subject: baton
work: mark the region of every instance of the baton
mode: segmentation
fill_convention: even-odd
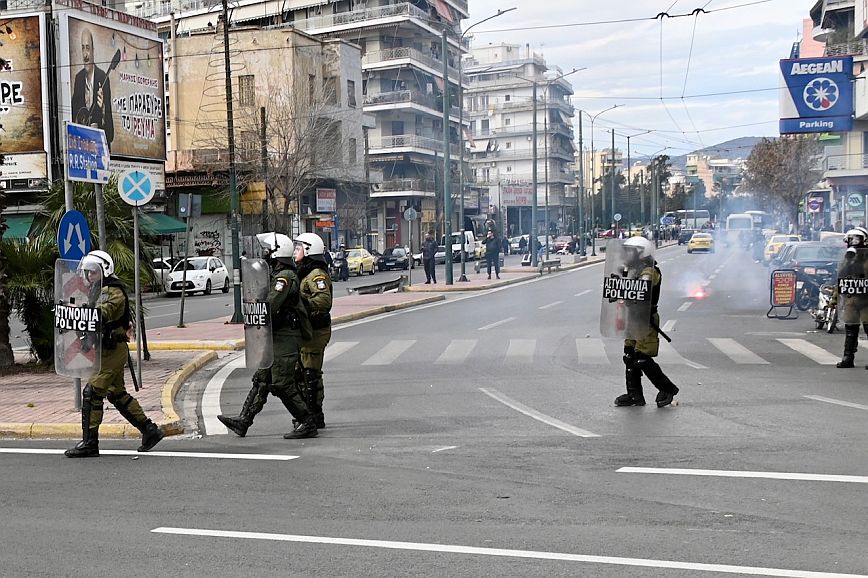
[[[670,337],[652,321],[651,324],[652,328],[668,342],[671,343],[672,341]]]
[[[132,380],[134,386],[134,390],[137,392],[141,389],[138,382],[136,376],[131,355],[128,350],[128,364]]]

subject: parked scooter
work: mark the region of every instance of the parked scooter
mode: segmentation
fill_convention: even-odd
[[[812,267],[807,267],[798,275],[796,301],[795,305],[801,311],[805,311],[817,307],[821,291],[821,287],[825,284],[830,284],[834,282],[836,271],[836,266],[833,262],[824,266]]]
[[[815,322],[817,330],[825,330],[830,334],[837,330],[838,314],[836,305],[832,304],[832,298],[834,293],[835,287],[834,283],[829,282],[821,285],[817,304],[810,312]]]

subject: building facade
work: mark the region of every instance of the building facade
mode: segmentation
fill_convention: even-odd
[[[573,128],[574,107],[569,102],[574,90],[557,67],[549,66],[542,56],[516,44],[499,44],[472,49],[463,69],[468,75],[468,87],[464,93],[465,118],[469,121],[469,164],[471,180],[488,191],[486,204],[484,193],[465,199],[465,209],[470,212],[487,210],[500,215],[505,232],[510,235],[526,234],[533,230],[541,234],[548,228],[554,231],[565,231],[571,226],[575,215],[575,192]],[[531,207],[533,198],[534,136],[534,108],[536,112],[537,223],[531,223]],[[533,83],[537,83],[537,99],[535,104],[533,98]]]

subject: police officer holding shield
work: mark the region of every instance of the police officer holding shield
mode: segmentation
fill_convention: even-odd
[[[238,416],[218,415],[218,419],[229,429],[241,437],[245,436],[255,417],[264,407],[269,393],[278,398],[299,424],[287,439],[308,438],[318,436],[315,420],[305,401],[301,387],[295,376],[295,367],[299,360],[303,326],[308,324],[306,313],[300,302],[299,281],[293,257],[293,243],[289,237],[279,233],[270,232],[257,235],[258,241],[268,253],[272,271],[267,298],[273,344],[273,362],[270,369],[261,368],[254,374],[252,386]],[[267,361],[263,359],[257,363],[263,366]],[[244,283],[249,283],[246,273]]]
[[[838,276],[837,299],[842,305],[838,308],[841,312],[840,317],[845,325],[845,334],[844,349],[842,359],[835,365],[839,368],[853,368],[858,344],[859,329],[861,324],[868,335],[868,294],[864,293],[864,288],[856,288],[854,281],[868,279],[868,230],[862,227],[855,227],[847,232],[845,239],[848,247],[838,266]],[[842,284],[846,290],[841,290]]]
[[[312,337],[301,344],[301,365],[307,397],[307,404],[315,419],[317,428],[325,428],[325,423],[322,407],[324,396],[324,389],[322,369],[325,349],[331,337],[331,311],[333,295],[332,285],[324,258],[325,249],[322,239],[314,233],[301,233],[296,239],[294,256],[300,279],[300,294],[308,314],[312,328]]]
[[[112,257],[104,251],[96,250],[87,254],[80,262],[79,270],[89,291],[88,305],[97,309],[102,321],[100,340],[101,363],[98,372],[90,377],[82,392],[82,440],[74,447],[66,450],[65,455],[70,458],[99,457],[98,430],[103,418],[103,405],[105,398],[115,406],[119,413],[142,433],[142,441],[138,451],[145,452],[153,448],[165,436],[145,414],[138,401],[126,391],[123,376],[129,353],[127,332],[131,324],[129,299],[123,284],[114,274],[114,263]]]
[[[658,407],[664,407],[672,403],[679,390],[665,374],[654,359],[659,353],[659,316],[657,310],[662,279],[662,274],[654,258],[654,244],[644,237],[636,236],[624,241],[610,240],[606,248],[607,255],[604,272],[604,296],[601,313],[601,334],[608,337],[623,337],[626,393],[615,399],[615,406],[645,406],[645,402],[641,380],[643,373],[658,390],[656,401]]]

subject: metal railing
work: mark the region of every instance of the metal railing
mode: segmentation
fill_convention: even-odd
[[[864,55],[868,54],[868,40],[864,39],[855,39],[847,42],[839,43],[827,44],[824,49],[824,56]]]
[[[442,140],[423,136],[411,135],[393,135],[370,139],[369,150],[385,149],[408,148],[416,148],[440,152],[442,153],[444,149]],[[450,145],[450,152],[457,155],[459,151],[459,146],[454,143]]]
[[[436,185],[434,180],[426,179],[389,179],[378,185],[375,185],[373,191],[376,192],[418,191],[429,192],[436,192]]]
[[[414,91],[406,90],[402,91],[386,92],[366,95],[364,99],[364,106],[372,106],[388,104],[413,103],[418,104],[442,113],[442,99],[430,94]],[[457,107],[452,106],[450,109],[450,115],[458,117],[459,111]]]
[[[426,54],[423,50],[413,47],[398,47],[365,53],[362,59],[363,66],[385,62],[393,60],[406,59],[414,60],[431,68],[439,72],[442,71],[443,61],[434,54]],[[447,63],[447,68],[451,77],[458,78],[458,69],[450,63]],[[465,84],[469,81],[465,74],[463,79]]]
[[[402,3],[333,14],[323,15],[301,20],[297,20],[276,27],[291,26],[307,32],[318,29],[353,24],[361,24],[367,21],[401,16],[429,20],[429,14],[409,3]]]

